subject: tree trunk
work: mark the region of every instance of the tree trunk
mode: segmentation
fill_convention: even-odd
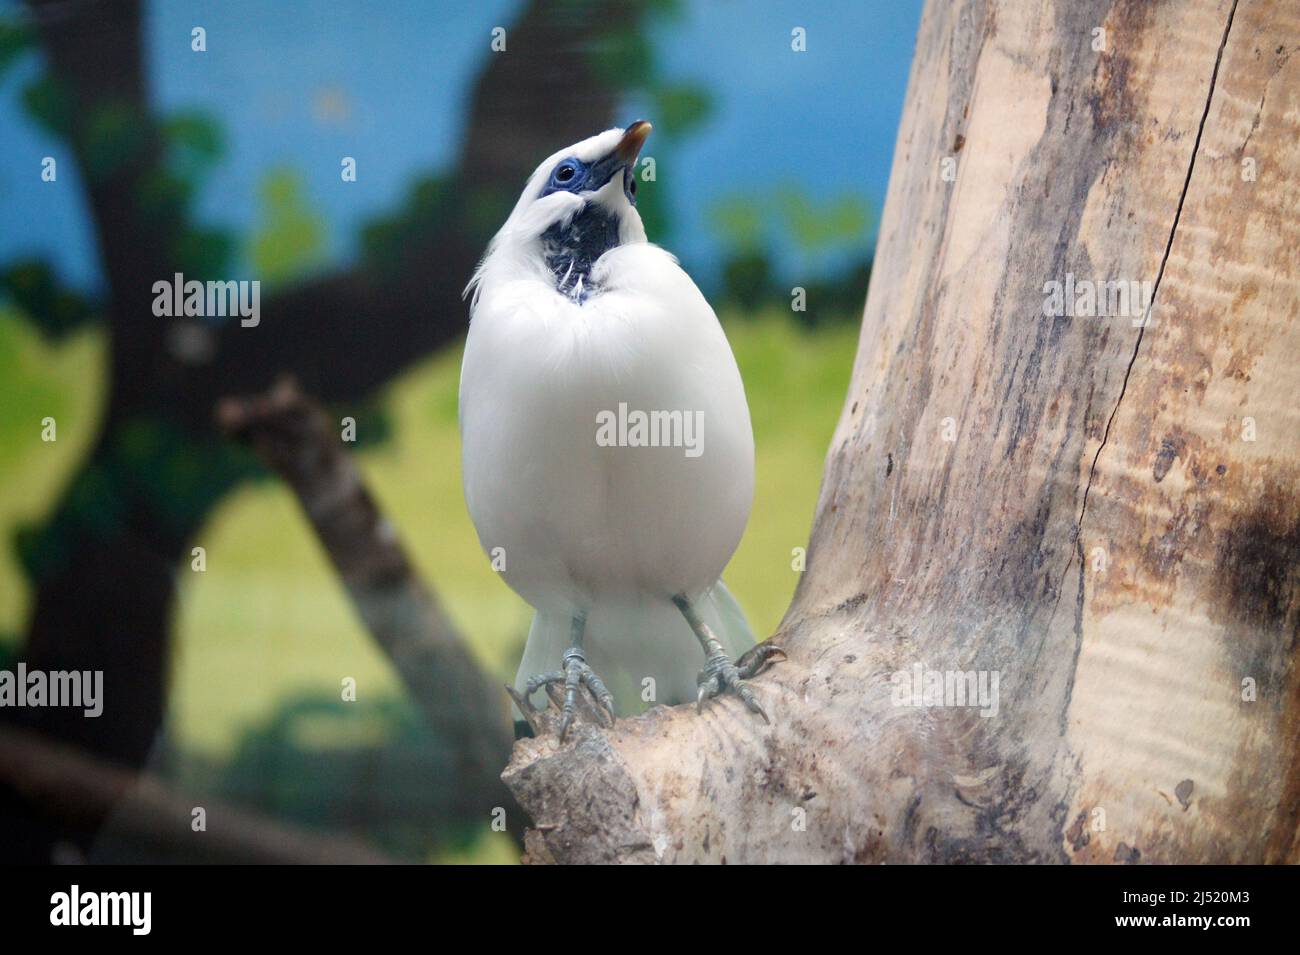
[[[564,748],[549,739],[520,741],[505,778],[536,823],[528,850],[532,861],[793,862],[1296,862],[1300,782],[1300,689],[1293,660],[1300,621],[1300,224],[1300,9],[1291,1],[936,3],[923,16],[850,392],[830,449],[804,577],[775,639],[791,656],[755,684],[774,722],[768,728],[733,700],[655,711],[605,732],[587,726]],[[1093,317],[1080,297],[1083,282],[1148,282],[1154,305]],[[953,672],[984,680],[985,706],[960,705]],[[911,695],[917,671],[948,676],[947,696]],[[1048,315],[1049,282],[1074,283],[1073,309]]]

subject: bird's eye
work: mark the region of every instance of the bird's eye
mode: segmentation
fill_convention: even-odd
[[[577,192],[584,189],[589,178],[589,166],[576,157],[567,157],[554,167],[543,195],[556,191]]]

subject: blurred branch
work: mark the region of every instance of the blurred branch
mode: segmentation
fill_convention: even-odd
[[[436,732],[441,734],[459,772],[447,784],[462,788],[469,806],[481,807],[484,821],[493,806],[514,806],[498,775],[508,759],[513,737],[502,690],[485,676],[433,594],[422,584],[400,543],[394,526],[383,516],[325,412],[285,378],[265,395],[248,398],[226,398],[218,404],[217,419],[223,431],[247,445],[292,488],[367,628],[388,657]]]
[[[133,850],[158,853],[187,862],[287,864],[383,864],[395,861],[354,839],[308,832],[270,821],[250,812],[214,802],[207,797],[189,796],[172,790],[152,775],[134,773],[70,747],[51,742],[36,733],[0,725],[0,790],[19,801],[33,815],[84,831],[95,831],[108,822],[110,831],[128,841]],[[192,827],[194,808],[204,808],[206,830],[195,832]]]

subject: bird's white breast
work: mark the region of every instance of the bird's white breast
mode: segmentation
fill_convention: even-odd
[[[710,306],[672,257],[656,247],[639,242],[609,251],[590,275],[597,290],[580,305],[555,292],[553,286],[537,275],[511,277],[488,271],[473,312],[463,365],[460,396],[464,483],[469,509],[484,549],[504,557],[506,581],[537,609],[569,612],[619,594],[696,594],[715,583],[738,543],[748,517],[753,491],[753,438],[743,387],[731,350]],[[599,425],[623,405],[625,412],[681,412],[700,424],[696,457],[683,446],[600,446]]]

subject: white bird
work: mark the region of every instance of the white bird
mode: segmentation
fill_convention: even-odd
[[[649,243],[636,207],[636,159],[652,126],[640,120],[623,129],[611,129],[557,152],[538,166],[465,291],[474,295],[460,383],[463,481],[468,507],[483,547],[510,586],[536,610],[512,696],[522,708],[547,684],[564,685],[560,739],[572,724],[582,686],[609,714],[637,710],[652,702],[675,703],[733,691],[767,720],[746,680],[782,651],[766,643],[731,661],[755,643],[744,616],[719,579],[749,520],[754,484],[754,443],[743,383],[729,345],[711,306],[671,254]]]

